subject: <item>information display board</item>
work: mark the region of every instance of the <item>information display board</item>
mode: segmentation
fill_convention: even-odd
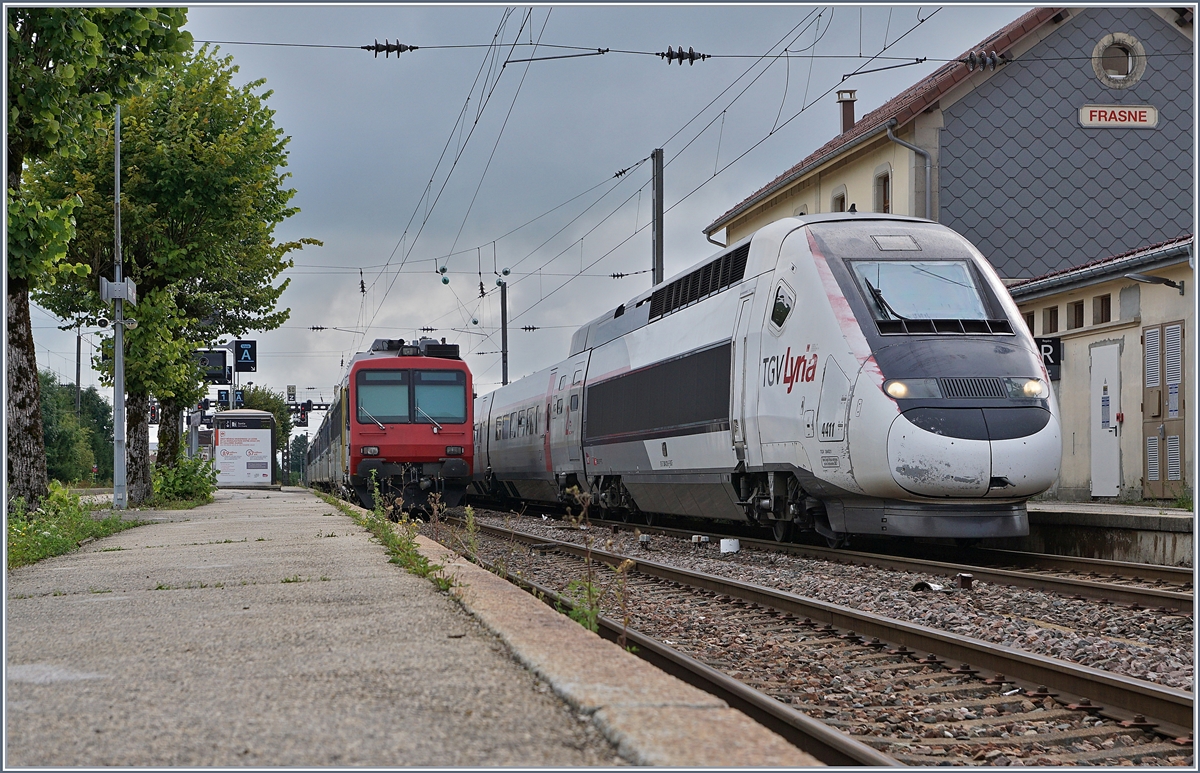
[[[217,486],[221,488],[270,487],[272,483],[272,473],[274,417],[266,411],[242,410],[222,412],[215,417],[216,425],[213,432],[215,467],[217,471]]]

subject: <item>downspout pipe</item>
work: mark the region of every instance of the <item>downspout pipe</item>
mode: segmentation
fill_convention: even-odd
[[[900,139],[892,132],[897,122],[894,118],[887,123],[887,135],[890,140],[924,157],[925,161],[925,218],[933,221],[932,212],[932,181],[931,177],[932,169],[932,160],[929,152],[917,146]]]
[[[711,234],[705,232],[706,239],[711,243],[721,248],[725,248],[728,244],[723,244],[713,239]]]

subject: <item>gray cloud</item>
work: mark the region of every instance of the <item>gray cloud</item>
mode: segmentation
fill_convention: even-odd
[[[465,127],[450,140],[449,158],[475,129],[414,248],[412,243],[426,209],[419,202],[486,55],[485,49],[436,49],[432,46],[490,42],[504,12],[502,7],[191,7],[188,28],[197,40],[311,43],[357,46],[386,38],[423,47],[396,60],[359,50],[223,45],[220,51],[234,56],[245,82],[265,77],[277,123],[291,137],[289,170],[301,213],[278,229],[278,238],[316,237],[326,245],[299,253],[283,303],[292,309],[292,320],[279,330],[258,334],[261,368],[247,379],[282,391],[289,382],[327,396],[342,374],[341,361],[376,337],[412,337],[425,325],[470,352],[499,350],[499,311],[497,293],[479,299],[480,267],[486,290],[494,289],[493,240],[591,187],[600,189],[494,244],[496,266],[516,266],[510,285],[510,374],[514,379],[564,357],[573,329],[650,285],[649,274],[614,280],[607,275],[650,267],[650,230],[632,235],[650,217],[649,163],[616,182],[610,177],[661,146],[666,148],[666,274],[680,271],[715,251],[699,229],[836,134],[839,118],[831,93],[719,175],[712,175],[790,117],[860,64],[857,53],[874,54],[934,9],[865,7],[842,6],[823,11],[815,54],[846,55],[849,59],[780,58],[730,107],[748,80],[736,84],[682,133],[679,129],[753,64],[750,58],[718,58],[689,65],[667,65],[656,57],[619,54],[507,65],[481,115],[479,87],[467,107]],[[575,7],[535,8],[521,41],[652,52],[688,45],[703,53],[761,55],[814,10],[803,6],[737,6]],[[858,90],[859,115],[873,109],[938,66],[1024,12],[1025,8],[968,6],[945,8],[887,52],[891,56],[931,58],[923,65],[854,77],[845,84]],[[74,378],[74,335],[43,326],[36,330],[39,363]],[[500,356],[465,354],[483,393],[500,381]],[[803,28],[791,49],[811,49],[818,28]],[[433,267],[454,246],[446,287]],[[515,10],[502,38],[511,42],[525,12]],[[570,221],[610,186],[615,190],[571,225]],[[361,329],[363,334],[307,330],[312,325]],[[567,278],[606,253],[605,258],[553,295]],[[398,265],[409,254],[400,277],[372,266]],[[433,180],[433,194],[441,187],[448,165],[445,161]],[[506,48],[491,62],[493,80],[507,52]],[[45,315],[34,312],[34,326],[52,325]],[[84,386],[97,380],[85,362]],[[359,294],[359,267],[370,290]],[[528,47],[516,49],[513,58],[529,57]],[[543,48],[538,56],[567,53]]]

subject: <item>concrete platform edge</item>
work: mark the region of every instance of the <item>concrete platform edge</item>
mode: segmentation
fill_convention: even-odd
[[[1182,515],[1161,513],[1149,514],[1139,514],[1067,511],[1047,508],[1037,510],[1030,508],[1028,512],[1029,521],[1033,526],[1041,524],[1146,531],[1189,533],[1194,532],[1194,519],[1190,514]]]
[[[418,535],[418,549],[430,562],[440,564],[456,584],[451,592],[464,609],[503,641],[516,660],[543,680],[576,711],[588,715],[623,758],[637,765],[676,767],[816,767],[823,763],[722,701],[662,671],[590,631],[499,576],[480,567],[430,539]],[[363,508],[343,502],[363,514]]]
[[[418,536],[419,549],[430,560],[443,564],[459,585],[452,591],[466,609],[505,642],[519,662],[543,679],[575,710],[588,714],[625,759],[640,765],[702,767],[790,767],[822,764],[720,700],[665,673],[569,619],[502,578],[466,560],[434,541]]]

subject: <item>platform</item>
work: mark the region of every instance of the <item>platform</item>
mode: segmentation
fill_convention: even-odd
[[[11,766],[485,766],[560,767],[638,764],[697,767],[813,766],[815,760],[711,696],[667,675],[574,623],[496,576],[462,560],[453,564],[459,600],[397,567],[363,528],[305,490],[286,488],[281,492],[219,491],[216,503],[189,511],[136,511],[129,515],[152,523],[89,544],[78,551],[15,570],[8,575],[6,767]],[[445,561],[439,545],[424,541],[422,550]]]
[[[1065,502],[1041,500],[1027,502],[1031,535],[1025,538],[984,541],[986,546],[1046,553],[1176,566],[1193,566],[1195,516],[1191,512],[1172,508],[1105,502]]]

